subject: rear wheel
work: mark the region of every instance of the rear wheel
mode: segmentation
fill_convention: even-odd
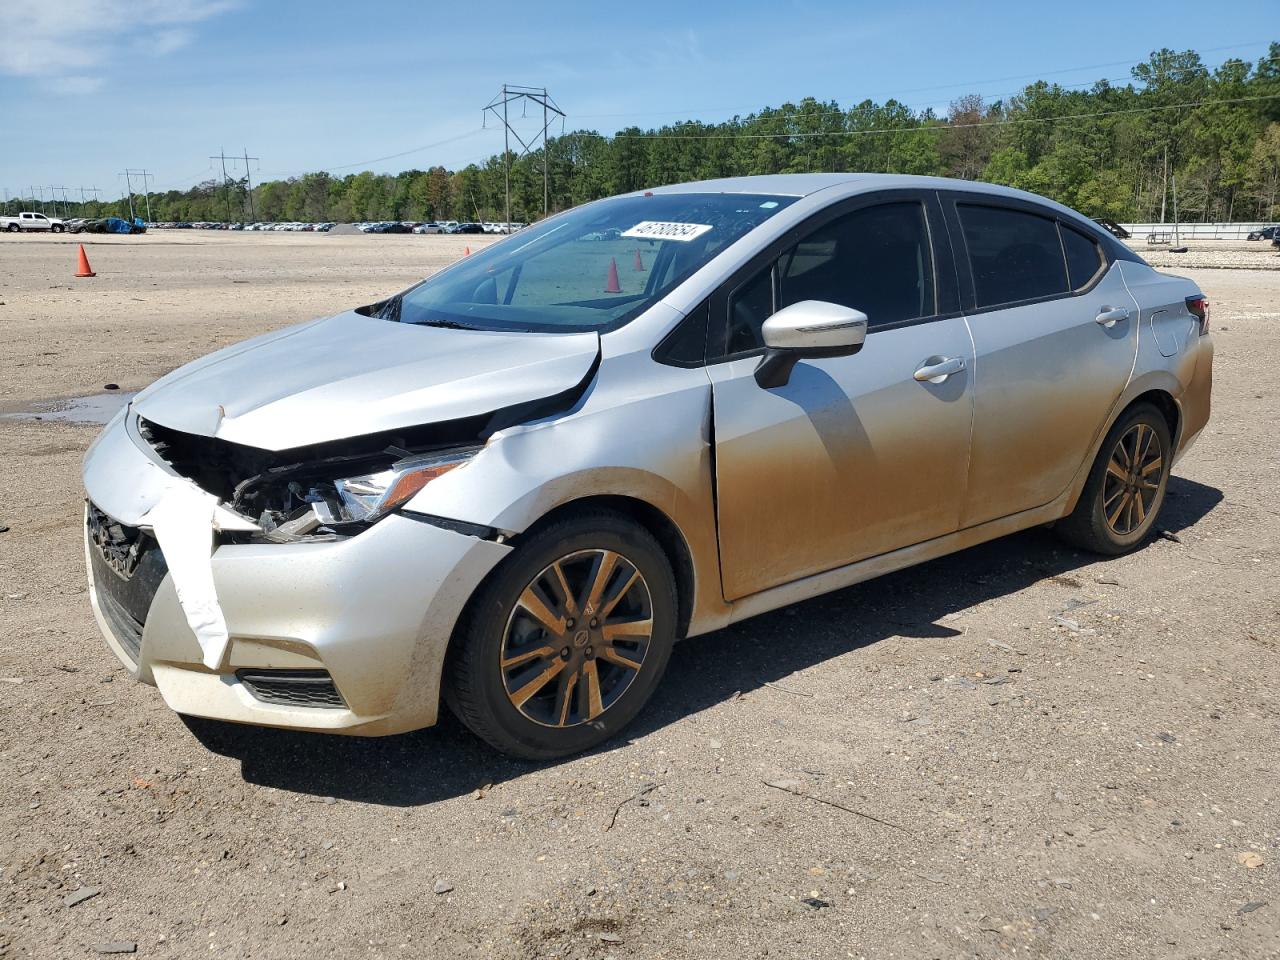
[[[1062,537],[1075,545],[1098,553],[1117,555],[1137,548],[1151,533],[1164,500],[1172,461],[1172,446],[1168,422],[1156,407],[1143,403],[1127,411],[1110,430],[1102,445],[1075,510],[1054,528]]]
[[[18,232],[22,229],[18,224],[14,223],[10,223],[7,228],[9,232]]]
[[[548,759],[576,753],[603,742],[628,724],[648,701],[666,668],[676,630],[676,589],[670,565],[656,540],[645,529],[612,512],[590,512],[557,521],[530,536],[479,591],[460,627],[448,662],[445,695],[450,707],[472,731],[506,754],[532,759]]]

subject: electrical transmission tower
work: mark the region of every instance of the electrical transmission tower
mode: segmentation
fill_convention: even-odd
[[[53,208],[54,218],[65,216],[65,202],[66,204],[65,194],[66,188],[58,186],[48,186],[50,193],[50,197]],[[63,191],[64,195],[63,201],[64,205],[63,212],[59,213],[58,198],[58,190]]]
[[[511,218],[510,176],[511,158],[510,138],[514,136],[523,149],[517,160],[529,154],[541,141],[543,148],[544,202],[543,217],[547,215],[549,207],[549,150],[547,133],[555,116],[560,118],[562,129],[566,115],[549,95],[546,88],[504,84],[500,92],[485,106],[482,116],[486,121],[489,112],[502,120],[504,127],[504,161],[505,217],[506,229],[510,230]],[[527,117],[527,109],[530,102],[542,107],[543,119],[542,126],[539,132],[527,140],[512,126],[509,117],[509,105],[520,101],[522,118]]]
[[[132,188],[132,178],[140,178],[143,184],[142,191],[144,195],[148,222],[152,222],[148,181],[154,179],[154,175],[143,169],[126,168],[120,176],[125,177],[128,191],[128,200],[130,216],[130,221],[136,218],[133,201],[134,192]]]
[[[229,198],[226,193],[228,179],[226,165],[229,159],[233,164],[243,161],[245,168],[246,193],[248,201],[250,222],[255,219],[253,209],[252,186],[250,176],[249,161],[259,161],[261,158],[248,156],[246,147],[242,157],[226,155],[221,147],[219,155],[209,156],[209,160],[220,160],[222,167],[222,178],[225,198],[224,207],[228,215],[228,223],[231,219],[230,215]]]
[[[81,208],[80,212],[82,216],[85,211],[84,209],[87,204],[86,193],[92,193],[95,206],[95,214],[100,212],[98,196],[99,190],[97,187],[88,188],[81,186],[79,189],[81,197]]]

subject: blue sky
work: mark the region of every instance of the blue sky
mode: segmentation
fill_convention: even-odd
[[[0,188],[12,194],[33,185],[97,186],[105,197],[121,194],[124,167],[154,170],[154,188],[184,188],[214,174],[209,154],[250,150],[255,181],[325,168],[338,173],[466,164],[501,150],[501,127],[481,129],[481,109],[504,82],[545,85],[568,115],[568,126],[610,133],[627,125],[649,126],[686,118],[717,120],[809,95],[849,105],[867,97],[938,108],[968,91],[1002,97],[1038,76],[1067,85],[1127,79],[1129,65],[1161,47],[1198,49],[1212,65],[1232,56],[1255,60],[1280,33],[1276,1],[1120,3],[954,2],[884,3],[624,0],[578,3],[340,2],[278,0],[0,0],[0,113],[7,136],[0,157]],[[439,146],[376,162],[369,161],[433,144]]]

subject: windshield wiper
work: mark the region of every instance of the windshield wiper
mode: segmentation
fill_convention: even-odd
[[[473,330],[478,329],[473,326],[455,321],[444,319],[428,319],[430,320],[412,321],[407,322],[413,325],[436,327],[449,329],[468,330]]]

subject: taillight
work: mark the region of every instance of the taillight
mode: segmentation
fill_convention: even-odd
[[[1186,297],[1187,310],[1199,319],[1199,333],[1202,337],[1209,332],[1209,301],[1202,295]]]

